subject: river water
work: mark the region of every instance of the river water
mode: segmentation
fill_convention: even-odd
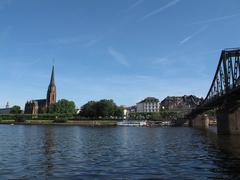
[[[130,127],[96,128],[72,126],[22,126],[0,125],[0,179],[106,179],[205,179],[209,178],[216,179],[227,179],[240,178],[240,136],[234,136],[230,137],[224,136],[217,136],[213,131],[202,131],[189,128],[142,128]]]

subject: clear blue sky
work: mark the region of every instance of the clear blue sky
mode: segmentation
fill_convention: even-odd
[[[205,96],[212,80],[222,48],[240,47],[240,0],[234,0],[94,0],[0,0],[0,80],[1,84],[0,105],[4,106],[8,100],[11,105],[18,104],[23,106],[27,100],[45,98],[50,78],[52,59],[55,59],[56,71],[56,79],[58,94],[58,99],[66,98],[75,101],[78,107],[90,100],[98,100],[103,98],[114,99],[117,104],[133,105],[138,101],[148,96],[154,96],[162,99],[166,96],[193,94],[199,96]]]

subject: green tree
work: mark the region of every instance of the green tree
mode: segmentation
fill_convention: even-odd
[[[21,114],[22,111],[20,106],[19,106],[16,105],[12,107],[10,111],[10,114]]]
[[[124,108],[120,106],[121,107],[116,107],[114,115],[116,117],[123,117],[124,115]]]
[[[76,113],[75,104],[73,101],[65,100],[67,99],[64,99],[60,100],[56,103],[55,104],[51,104],[48,108],[48,113],[55,114],[74,114]]]
[[[103,99],[105,100],[99,100],[101,101],[97,102],[96,106],[97,114],[98,117],[108,117],[108,118],[112,116],[114,116],[114,112],[115,112],[117,106],[116,105],[113,101],[114,100],[109,100]]]
[[[88,117],[92,118],[97,117],[96,106],[97,103],[94,101],[89,101],[89,102],[82,106],[81,110],[80,115],[84,117]]]
[[[82,106],[80,114],[81,116],[91,118],[107,118],[122,117],[123,115],[123,108],[116,105],[113,100],[112,100],[102,99],[104,100],[96,101],[91,101]]]

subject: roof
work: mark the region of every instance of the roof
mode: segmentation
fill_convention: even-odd
[[[41,104],[42,103],[46,103],[46,99],[35,99],[37,100],[33,100],[26,102],[29,103],[36,103]]]
[[[9,114],[12,108],[1,108],[0,110],[0,114]]]
[[[41,102],[46,102],[46,99],[40,99],[36,100],[32,100],[34,101]]]
[[[0,111],[7,110],[11,110],[13,108],[0,108]]]
[[[158,99],[154,97],[148,97],[143,100],[138,103],[151,102],[159,102],[159,99]]]

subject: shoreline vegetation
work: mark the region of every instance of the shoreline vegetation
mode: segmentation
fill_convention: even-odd
[[[100,117],[81,116],[81,114],[61,114],[55,113],[57,114],[39,114],[35,115],[29,114],[4,114],[0,115],[0,124],[4,124],[25,125],[64,125],[69,126],[67,125],[78,126],[93,126],[91,127],[98,126],[117,126],[117,123],[125,119],[123,116],[98,116]],[[184,120],[183,117],[183,113],[178,111],[160,111],[162,112],[142,113],[133,113],[129,114],[129,120],[144,121],[149,121],[151,125],[152,124],[157,125],[162,123],[159,122],[164,122],[169,121],[174,122],[179,125],[180,122]],[[214,120],[214,118],[211,118],[212,119]],[[213,124],[215,123],[210,123]],[[213,117],[213,113],[212,116]]]
[[[99,101],[90,101],[81,107],[80,111],[76,110],[75,102],[64,99],[60,99],[56,104],[52,104],[48,107],[41,109],[40,113],[32,114],[21,110],[21,107],[17,106],[13,106],[11,109],[10,114],[0,114],[0,124],[32,125],[67,125],[90,126],[117,126],[118,122],[126,119],[130,120],[139,121],[148,121],[148,126],[159,126],[163,124],[169,124],[178,126],[183,125],[187,120],[183,117],[186,111],[180,110],[168,110],[163,109],[158,112],[125,112],[123,106],[117,106],[115,102],[112,100],[103,99]],[[214,116],[214,112],[208,114]]]
[[[0,124],[13,125],[55,125],[78,126],[116,126],[118,121],[116,120],[80,120],[61,122],[54,122],[54,120],[27,120],[23,122],[18,122],[14,120],[0,120]]]
[[[4,124],[25,125],[68,125],[89,126],[116,126],[118,121],[120,121],[124,118],[120,117],[118,118],[116,117],[107,118],[105,117],[95,118],[87,117],[89,118],[83,117],[78,116],[80,115],[74,114],[40,114],[36,115],[26,114],[7,114],[3,115],[0,115],[0,124]]]
[[[59,126],[57,125],[66,126],[77,126],[94,127],[113,127],[117,126],[117,122],[119,122],[119,120],[80,120],[70,121],[59,123],[61,122],[55,122],[52,120],[27,120],[23,122],[17,122],[14,120],[0,120],[0,125],[42,125]],[[210,120],[209,125],[210,126],[216,126],[216,122],[214,120]],[[183,126],[185,126],[184,124]],[[154,127],[156,127],[155,125]],[[161,127],[160,125],[159,127]]]

